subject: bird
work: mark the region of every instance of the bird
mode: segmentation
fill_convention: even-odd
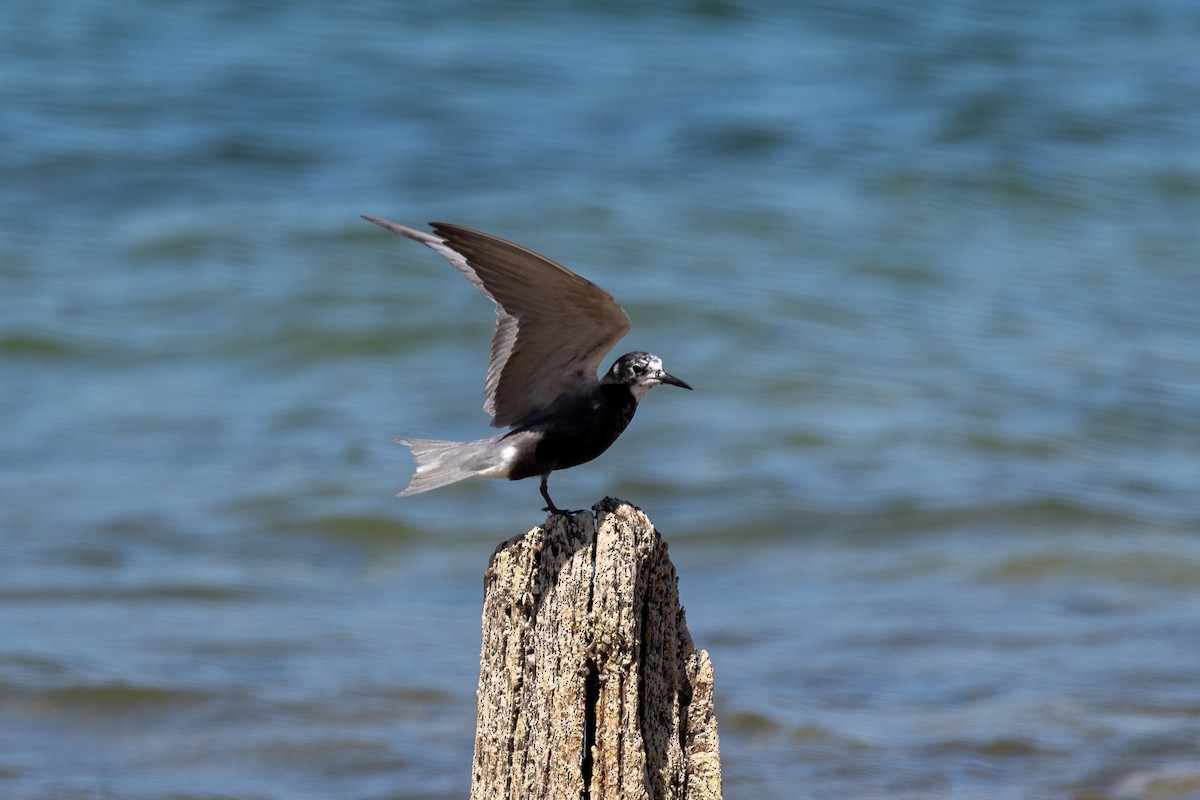
[[[573,514],[557,507],[547,490],[550,473],[589,462],[605,452],[626,429],[646,391],[661,383],[692,390],[692,386],[668,373],[659,357],[644,351],[633,351],[618,357],[601,377],[597,373],[602,360],[631,328],[630,318],[609,292],[551,260],[502,238],[452,224],[430,223],[433,234],[364,214],[365,220],[431,248],[457,269],[496,306],[497,322],[484,387],[484,411],[491,416],[491,426],[509,429],[495,436],[465,442],[403,438],[396,441],[408,447],[417,461],[414,476],[399,496],[415,495],[475,476],[518,480],[540,476],[540,492],[547,505],[542,510],[559,515]]]

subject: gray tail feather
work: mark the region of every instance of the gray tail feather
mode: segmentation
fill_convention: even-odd
[[[495,445],[505,434],[464,442],[411,439],[398,439],[399,443],[409,447],[417,462],[416,470],[409,484],[398,496],[405,496],[427,491],[474,476],[504,477],[501,449]]]

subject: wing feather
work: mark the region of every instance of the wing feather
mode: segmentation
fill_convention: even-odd
[[[436,235],[366,216],[366,220],[415,240],[438,252],[467,277],[476,288],[495,303],[498,318],[485,385],[485,411],[492,415],[492,426],[510,426],[554,403],[561,396],[590,389],[597,384],[597,371],[603,358],[632,326],[627,315],[608,292],[551,260],[518,245],[484,233],[444,223],[431,223]]]

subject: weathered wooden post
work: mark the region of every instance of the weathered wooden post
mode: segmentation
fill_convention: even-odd
[[[472,800],[555,800],[720,799],[721,783],[717,729],[713,708],[713,673],[707,653],[695,649],[679,602],[676,572],[667,555],[667,547],[644,513],[623,501],[607,498],[593,507],[596,514],[552,515],[544,525],[499,545],[485,574],[481,668],[478,690],[478,719],[471,794]]]

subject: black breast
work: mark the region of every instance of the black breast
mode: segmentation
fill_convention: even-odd
[[[587,394],[561,400],[534,421],[514,428],[513,433],[520,431],[532,431],[541,433],[532,458],[523,459],[518,474],[511,475],[513,479],[546,473],[555,469],[563,469],[585,463],[597,457],[611,446],[629,424],[636,410],[637,402],[626,385],[602,384],[594,391]]]

